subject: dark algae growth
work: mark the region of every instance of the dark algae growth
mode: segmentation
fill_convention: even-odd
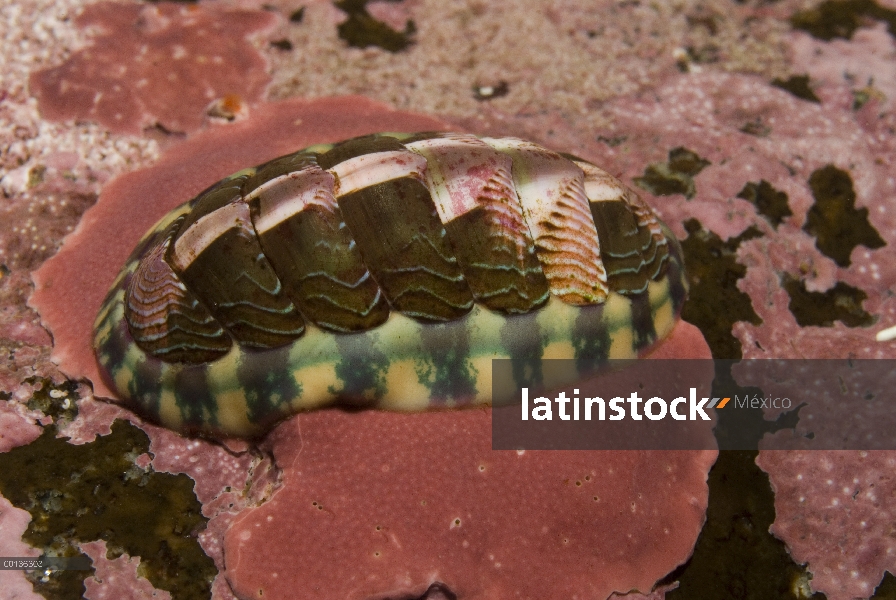
[[[780,78],[772,80],[772,85],[788,92],[796,97],[806,101],[820,104],[820,100],[812,89],[808,75],[794,75],[785,80]]]
[[[774,519],[774,498],[767,476],[755,463],[757,451],[725,450],[725,446],[742,447],[756,441],[766,433],[787,426],[785,417],[780,423],[763,421],[760,417],[745,430],[733,430],[722,421],[716,433],[721,448],[718,459],[709,474],[709,502],[706,522],[697,541],[692,557],[683,565],[668,575],[660,584],[678,583],[678,587],[666,595],[671,600],[698,598],[731,598],[760,600],[793,598],[794,582],[808,577],[804,568],[794,563],[783,544],[768,531]],[[733,324],[739,320],[759,325],[762,321],[753,310],[749,296],[737,288],[738,281],[746,275],[746,267],[737,262],[737,250],[743,242],[763,235],[756,227],[750,227],[738,236],[725,240],[705,228],[695,219],[684,222],[688,237],[681,241],[690,287],[689,297],[682,311],[682,318],[700,328],[716,359],[733,359],[742,357],[741,343],[732,334]],[[728,396],[761,392],[755,388],[739,388],[730,376],[730,361],[720,361],[713,388],[713,396]],[[775,191],[761,184],[746,184],[744,195],[766,196]],[[823,596],[815,594],[811,599],[820,600]]]
[[[794,415],[784,415],[775,423],[759,418],[745,429],[732,428],[721,421],[716,434],[721,450],[708,478],[709,500],[706,522],[697,541],[692,557],[683,565],[668,575],[660,584],[678,582],[678,587],[666,595],[671,600],[698,598],[736,598],[744,600],[791,599],[797,583],[812,577],[790,557],[783,543],[768,531],[775,517],[774,498],[767,475],[755,464],[756,450],[725,450],[726,447],[743,447],[759,440],[765,433],[788,427]],[[756,227],[750,227],[739,235],[726,240],[707,230],[695,219],[684,222],[688,237],[681,242],[690,286],[689,297],[682,311],[682,318],[700,328],[716,359],[738,359],[742,357],[741,343],[732,333],[733,324],[739,320],[759,325],[762,321],[753,309],[749,296],[738,289],[738,281],[746,275],[746,267],[737,261],[737,250],[743,242],[763,235]],[[758,393],[762,390],[737,387],[730,374],[731,361],[719,361],[712,393],[716,397]],[[740,194],[756,204],[758,212],[768,218],[757,199],[773,199],[773,205],[782,201],[776,190],[764,182],[748,183]],[[821,600],[824,596],[816,593],[811,600]]]
[[[665,578],[665,582],[679,581],[679,587],[666,595],[669,600],[736,598],[740,600],[784,600],[796,597],[823,600],[825,596],[819,593],[808,596],[794,596],[795,582],[811,577],[804,568],[794,563],[783,543],[770,533],[769,529],[775,517],[774,498],[767,476],[755,463],[756,451],[721,451],[719,458],[710,472],[708,482],[710,495],[706,523],[698,539],[692,559]]]
[[[337,0],[334,5],[347,14],[348,18],[338,26],[338,36],[352,47],[365,48],[371,46],[378,47],[390,52],[397,52],[407,49],[413,42],[413,36],[416,31],[416,26],[412,20],[408,20],[403,31],[398,31],[371,16],[366,8],[367,0]]]
[[[0,493],[15,506],[30,512],[32,520],[22,539],[45,554],[78,556],[77,542],[106,541],[109,559],[125,553],[141,560],[139,572],[157,588],[171,592],[173,598],[201,599],[211,597],[211,584],[217,572],[213,562],[200,547],[196,537],[208,523],[193,490],[193,480],[186,476],[154,472],[150,466],[145,470],[135,465],[135,458],[149,451],[149,440],[145,432],[123,421],[114,421],[110,435],[100,436],[93,442],[75,446],[57,435],[55,425],[46,426],[41,436],[30,444],[0,454]],[[85,590],[83,582],[93,571],[58,571],[46,581],[34,580],[35,590],[49,599],[81,598]]]
[[[649,165],[646,169],[643,176],[634,178],[634,182],[640,187],[657,196],[680,194],[691,200],[696,194],[696,190],[693,178],[707,166],[712,164],[689,149],[678,147],[668,151],[668,163],[657,163]]]
[[[738,321],[746,321],[756,325],[762,322],[753,309],[749,296],[737,288],[737,281],[746,275],[746,267],[737,262],[736,253],[738,246],[745,241],[762,235],[756,228],[750,227],[738,236],[723,242],[716,234],[703,228],[695,218],[684,223],[689,237],[681,242],[690,286],[690,295],[682,310],[682,318],[700,328],[715,358],[740,358],[742,354],[741,344],[732,334],[732,325]]]
[[[790,297],[789,309],[801,327],[812,326],[832,327],[835,321],[840,321],[848,327],[860,327],[872,325],[876,320],[862,308],[862,302],[867,298],[867,294],[861,290],[840,281],[834,287],[825,292],[808,291],[802,281],[785,273],[782,284]]]
[[[854,248],[860,244],[871,249],[882,248],[885,243],[877,231],[868,221],[868,208],[855,208],[856,196],[849,173],[832,165],[828,165],[813,172],[809,179],[809,183],[815,202],[808,212],[806,223],[803,228],[808,234],[816,238],[816,246],[822,253],[831,258],[841,267],[848,267],[851,263],[850,256]]]
[[[758,213],[762,215],[775,229],[783,222],[784,218],[793,215],[789,207],[787,194],[774,188],[769,182],[762,180],[758,182],[748,182],[737,196],[754,204]]]
[[[869,20],[882,21],[886,23],[889,33],[896,38],[896,11],[886,8],[871,0],[827,0],[814,8],[795,13],[790,19],[792,28],[805,31],[817,39],[828,41],[838,38],[847,39],[851,38],[856,29],[863,26],[867,26]]]

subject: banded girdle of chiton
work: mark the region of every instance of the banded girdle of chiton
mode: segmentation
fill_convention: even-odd
[[[611,290],[626,295],[640,294],[662,273],[668,255],[667,240],[653,212],[615,178],[586,161],[513,138],[479,138],[467,134],[426,133],[410,135],[374,135],[348,140],[321,152],[301,151],[229,177],[196,197],[188,214],[171,226],[133,274],[126,300],[126,318],[137,345],[166,362],[207,363],[229,352],[232,339],[246,348],[277,348],[302,336],[306,322],[337,333],[377,328],[393,310],[424,322],[448,322],[469,313],[475,302],[500,313],[521,314],[543,307],[550,294],[571,305],[600,304]]]

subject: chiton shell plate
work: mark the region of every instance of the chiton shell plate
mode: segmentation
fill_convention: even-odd
[[[314,146],[231,175],[169,213],[141,240],[107,295],[95,323],[94,345],[103,376],[124,402],[142,414],[173,429],[214,436],[254,437],[292,413],[338,404],[408,411],[488,405],[492,402],[491,363],[492,359],[575,359],[581,365],[641,355],[672,330],[686,295],[680,246],[642,199],[612,176],[587,161],[514,138],[482,138],[467,134],[433,132],[412,134],[384,133]]]

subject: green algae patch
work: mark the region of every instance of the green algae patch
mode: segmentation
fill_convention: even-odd
[[[808,75],[794,75],[785,80],[777,78],[772,81],[772,85],[788,92],[798,98],[807,101],[820,104],[821,102],[814,92],[810,85],[810,80]]]
[[[757,212],[761,215],[776,229],[782,223],[784,218],[793,214],[789,207],[787,194],[774,188],[771,184],[764,180],[757,182],[748,182],[736,197],[750,201],[756,208]]]
[[[892,36],[896,37],[896,11],[881,6],[871,0],[827,0],[814,8],[798,12],[791,16],[790,20],[792,28],[805,31],[817,39],[828,41],[836,38],[840,38],[849,40],[858,28],[867,25],[868,20],[884,21],[887,25],[888,31]]]
[[[352,47],[364,48],[374,46],[394,53],[407,49],[413,42],[413,36],[416,31],[416,26],[412,20],[407,21],[404,31],[398,31],[371,16],[366,8],[367,0],[337,0],[334,5],[347,14],[348,18],[337,27],[339,37]]]
[[[211,584],[217,572],[213,562],[203,551],[197,540],[197,534],[205,528],[207,520],[201,513],[201,506],[193,491],[193,480],[186,476],[154,472],[150,467],[145,470],[135,465],[134,460],[149,450],[149,440],[145,432],[127,422],[114,421],[110,435],[98,437],[93,443],[74,445],[56,437],[56,427],[47,426],[38,440],[0,455],[0,492],[14,505],[29,512],[33,518],[23,537],[25,542],[49,555],[70,552],[76,543],[105,540],[110,559],[125,553],[142,560],[138,571],[157,588],[167,590],[176,598],[210,598]],[[62,571],[59,575],[71,579],[73,573],[82,579],[67,583],[65,590],[56,589],[57,584],[35,582],[35,589],[47,598],[80,597],[83,592],[83,580],[90,572]]]
[[[850,174],[830,164],[813,172],[808,180],[815,202],[808,212],[806,223],[803,228],[808,234],[816,238],[816,246],[822,253],[831,258],[842,268],[851,265],[850,254],[858,244],[873,249],[882,247],[886,244],[877,231],[868,221],[868,208],[855,209],[856,196]]]
[[[690,150],[682,147],[678,147],[669,151],[669,158],[667,163],[656,163],[650,165],[646,168],[643,176],[634,178],[635,184],[656,196],[682,194],[689,200],[697,194],[693,179],[700,171],[711,163]]]
[[[761,324],[763,320],[754,312],[749,296],[737,288],[737,281],[746,275],[746,267],[736,261],[736,250],[742,242],[762,235],[756,228],[750,227],[738,236],[724,241],[714,233],[704,229],[697,219],[690,219],[683,224],[689,235],[681,244],[683,250],[690,288],[689,296],[683,308],[682,318],[700,329],[710,347],[714,358],[735,359],[742,357],[741,343],[732,334],[733,323],[745,320],[755,325]]]
[[[848,327],[860,327],[872,325],[875,321],[874,317],[862,309],[862,302],[867,298],[867,294],[861,290],[840,281],[834,287],[824,293],[808,291],[802,281],[785,273],[782,284],[790,297],[789,309],[801,327],[811,326],[832,327],[835,321],[840,321]]]

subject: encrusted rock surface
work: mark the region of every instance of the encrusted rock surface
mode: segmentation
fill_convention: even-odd
[[[155,186],[174,204],[234,170],[326,137],[326,123],[297,122],[298,137],[277,135],[232,146],[217,162],[218,140],[206,146],[207,160],[189,173],[153,179],[153,171],[138,171],[158,159],[160,147],[175,145],[154,168],[176,170],[182,138],[172,130],[219,129],[236,141],[244,124],[271,109],[252,104],[268,76],[273,82],[266,99],[361,93],[401,108],[439,114],[439,123],[490,134],[517,135],[591,159],[640,189],[689,247],[709,258],[693,271],[691,319],[699,323],[717,356],[895,358],[896,342],[875,342],[875,333],[896,323],[893,196],[896,141],[896,43],[882,20],[896,12],[894,0],[863,3],[828,2],[814,16],[826,27],[825,10],[842,10],[835,38],[818,39],[828,29],[796,30],[794,14],[821,6],[821,1],[633,3],[558,1],[535,8],[519,3],[409,0],[396,4],[374,1],[359,11],[355,3],[305,2],[302,14],[287,0],[264,3],[280,16],[275,27],[244,46],[251,73],[237,82],[247,86],[232,124],[215,109],[216,116],[170,117],[171,102],[128,111],[122,127],[98,124],[114,114],[98,113],[59,123],[40,113],[30,77],[81,59],[91,43],[112,33],[77,28],[80,2],[27,0],[0,6],[0,23],[7,34],[0,69],[4,84],[0,99],[0,376],[0,447],[5,450],[27,443],[53,422],[80,445],[110,434],[113,418],[134,418],[120,409],[64,387],[66,378],[50,360],[51,340],[26,302],[30,292],[29,274],[53,254],[100,192],[111,197],[132,185]],[[806,584],[832,600],[869,596],[886,570],[896,570],[889,543],[892,452],[811,452],[761,453],[775,494],[776,522],[772,530],[814,577]],[[220,572],[227,561],[220,543],[241,511],[259,516],[289,490],[280,486],[292,473],[271,459],[292,451],[282,443],[262,450],[184,440],[142,423],[149,435],[152,454],[133,457],[134,468],[186,473],[194,478],[204,517],[212,519],[197,538]],[[830,250],[809,223],[819,176],[840,186],[841,195],[886,245],[851,240]],[[86,376],[93,362],[83,345],[95,309],[86,295],[61,292],[70,331],[53,330],[54,356],[65,361],[71,375]],[[126,3],[107,6],[105,20],[132,19],[137,9],[161,15],[261,9],[260,2],[246,0],[199,9]],[[27,553],[19,540],[28,523],[24,510],[1,507],[0,555]],[[159,54],[198,53],[197,28],[173,19],[182,39],[153,46]],[[117,246],[109,240],[144,231],[153,219],[133,206],[125,210],[142,219],[81,245]],[[147,584],[124,558],[107,559],[101,567],[145,590]],[[90,294],[109,283],[96,263],[75,273]],[[30,597],[30,586],[19,572],[0,571],[0,587]],[[339,26],[345,22],[365,23],[380,21],[378,39]],[[411,42],[396,53],[381,46],[353,47],[362,39],[401,41]],[[369,111],[351,103],[358,122],[334,139],[360,133]],[[149,87],[169,91],[166,69],[151,70]],[[221,574],[209,585],[215,598],[233,597]],[[102,597],[106,579],[101,572],[90,584],[90,597]],[[108,64],[133,67],[133,53],[123,52]],[[271,69],[256,69],[256,47]],[[214,89],[210,101],[232,92]]]

